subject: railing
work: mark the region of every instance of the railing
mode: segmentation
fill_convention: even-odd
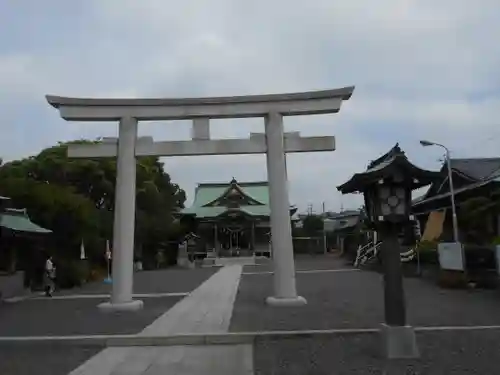
[[[365,264],[370,261],[376,258],[378,253],[378,250],[382,242],[378,242],[375,246],[371,240],[366,245],[358,247],[357,254],[354,264],[354,267],[358,267]],[[415,246],[404,252],[401,252],[401,262],[406,263],[411,261],[415,258],[416,254]]]
[[[406,263],[411,261],[415,258],[416,254],[416,252],[415,247],[413,247],[408,250],[409,251],[403,252],[401,254],[401,261],[402,263]]]
[[[354,264],[355,267],[357,267],[364,264],[373,259],[376,258],[381,242],[379,242],[374,245],[372,241],[371,241],[366,244],[366,245],[358,247],[357,254]]]

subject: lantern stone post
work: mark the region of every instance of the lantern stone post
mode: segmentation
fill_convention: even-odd
[[[439,177],[440,173],[420,169],[411,163],[397,144],[393,149],[378,159],[370,163],[366,171],[354,175],[349,181],[337,188],[343,194],[360,192],[364,194],[368,225],[381,235],[384,290],[384,314],[385,320],[381,327],[383,355],[388,359],[413,358],[420,356],[413,328],[407,324],[399,239],[399,234],[403,228],[411,222],[411,194],[412,190],[428,185]]]

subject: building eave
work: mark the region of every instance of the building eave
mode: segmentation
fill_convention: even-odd
[[[395,154],[377,164],[373,165],[368,169],[366,171],[354,174],[350,180],[336,188],[343,194],[347,194],[359,191],[362,186],[383,177],[387,172],[389,170],[395,169],[407,171],[412,177],[412,189],[417,189],[429,185],[438,178],[442,176],[441,171],[432,171],[424,170],[416,166],[409,161],[404,154]]]

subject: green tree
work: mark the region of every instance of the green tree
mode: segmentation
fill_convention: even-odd
[[[15,206],[21,208],[27,208],[31,217],[41,225],[53,230],[58,256],[70,259],[78,259],[80,240],[85,239],[87,254],[97,262],[103,260],[105,239],[111,239],[115,195],[116,165],[116,158],[73,159],[67,158],[67,145],[74,143],[94,143],[98,141],[78,140],[67,143],[62,143],[46,149],[34,156],[0,165],[0,194],[11,197]],[[172,231],[178,234],[178,228],[172,228],[173,218],[172,213],[183,207],[186,198],[185,193],[178,185],[171,182],[170,177],[157,157],[139,157],[137,161],[137,184],[136,247],[144,249],[146,254],[153,253],[160,243],[169,239]]]
[[[460,212],[459,217],[459,226],[460,230],[465,236],[465,241],[478,244],[488,244],[493,241],[496,231],[488,220],[494,216],[498,216],[500,213],[500,189],[497,188],[492,190],[489,194],[483,194],[466,200],[459,208]]]
[[[306,236],[308,236],[312,237],[320,235],[323,229],[323,218],[319,215],[309,215],[304,218],[303,223],[303,231]]]

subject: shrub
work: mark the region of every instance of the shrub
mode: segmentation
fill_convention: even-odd
[[[420,261],[420,263],[425,264],[439,264],[439,259],[437,249],[438,244],[434,241],[421,241],[417,246],[417,250]]]
[[[61,261],[56,264],[56,283],[59,288],[63,289],[72,288],[77,286],[81,286],[86,279],[85,264],[80,261]]]
[[[486,246],[470,245],[464,245],[465,262],[466,262],[467,269],[496,269],[496,264],[495,253],[493,247]]]
[[[423,251],[428,250],[432,250],[437,251],[438,243],[439,242],[433,241],[422,241],[418,243],[417,248],[419,250]]]
[[[457,271],[441,270],[439,273],[438,283],[441,287],[455,289],[462,289],[467,287],[468,280],[466,276],[463,272]]]
[[[495,237],[492,241],[492,245],[495,246],[496,246],[500,245],[500,235],[499,237]]]
[[[107,270],[102,268],[93,268],[95,269],[91,269],[89,273],[88,281],[101,281],[107,277]]]

